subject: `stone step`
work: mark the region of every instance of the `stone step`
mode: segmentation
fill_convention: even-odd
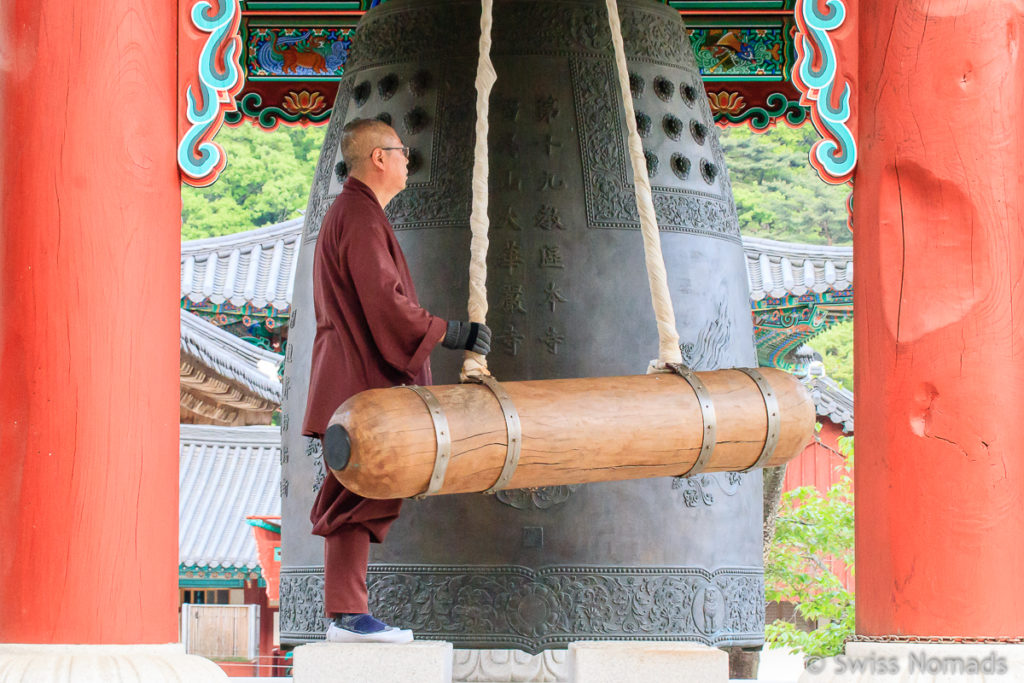
[[[416,641],[404,644],[361,643],[357,644],[317,643],[302,645],[294,650],[292,675],[294,683],[390,683],[452,683],[452,669],[453,647],[451,643],[435,641]]]
[[[697,643],[641,641],[580,641],[570,645],[567,655],[568,683],[722,683],[728,682],[728,655],[723,651]],[[319,643],[304,645],[295,649],[293,660],[293,683],[410,683],[453,683],[453,648],[450,643],[434,641],[416,641],[408,644],[353,644]],[[495,681],[533,681],[536,674],[543,681],[566,681],[554,671],[531,671],[535,667],[509,666],[516,657],[510,657],[505,666],[484,667],[503,670],[495,677]],[[481,667],[473,666],[472,680],[479,681],[482,674],[488,678]],[[460,670],[470,663],[460,661]]]
[[[724,651],[698,643],[678,642],[610,641],[579,641],[569,645],[569,683],[727,683],[729,676],[728,656]]]

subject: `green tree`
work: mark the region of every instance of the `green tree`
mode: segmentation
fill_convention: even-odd
[[[823,493],[812,487],[802,487],[783,494],[774,540],[770,546],[765,567],[766,596],[769,601],[792,601],[801,617],[818,626],[807,633],[782,619],[766,625],[766,640],[772,644],[796,650],[807,656],[823,657],[841,654],[845,641],[853,635],[855,626],[854,594],[844,586],[836,571],[836,566],[844,566],[854,573],[854,522],[852,485],[853,437],[840,437],[840,448],[845,456],[842,475],[830,489]]]
[[[720,129],[720,137],[726,157],[742,234],[809,244],[851,244],[852,238],[847,223],[848,213],[846,203],[850,190],[848,186],[829,185],[820,180],[809,162],[809,150],[820,137],[810,124],[795,129],[782,125],[757,133],[742,127]]]
[[[821,354],[827,375],[849,391],[853,391],[854,387],[853,328],[853,321],[849,320],[834,325],[807,343]]]
[[[187,240],[233,233],[283,221],[296,216],[306,205],[313,176],[326,129],[322,127],[281,127],[270,133],[247,123],[237,127],[222,127],[215,139],[226,150],[227,164],[219,179],[207,188],[182,187],[182,239]]]

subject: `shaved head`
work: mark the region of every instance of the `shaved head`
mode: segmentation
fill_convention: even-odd
[[[369,160],[371,153],[375,148],[392,146],[398,137],[393,128],[389,125],[377,119],[360,118],[348,122],[343,128],[340,146],[343,159],[350,174],[356,171]]]

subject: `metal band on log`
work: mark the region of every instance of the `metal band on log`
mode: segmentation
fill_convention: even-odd
[[[683,365],[671,365],[672,369],[684,379],[692,388],[697,398],[700,407],[703,426],[701,448],[697,459],[689,470],[681,476],[689,477],[701,473],[706,466],[713,452],[716,443],[717,421],[712,397],[703,383],[690,368]]]
[[[438,493],[444,484],[445,475],[452,452],[451,434],[444,411],[437,399],[431,391],[425,387],[413,385],[407,385],[403,387],[414,391],[425,403],[431,416],[435,436],[436,448],[433,470],[426,489],[415,497],[420,498]]]
[[[469,377],[470,381],[481,383],[490,389],[501,407],[506,423],[507,448],[505,461],[499,478],[490,488],[486,489],[484,493],[492,494],[504,488],[511,478],[518,464],[521,452],[522,436],[521,422],[518,413],[510,396],[492,376],[484,375]]]
[[[678,374],[503,382],[497,391],[485,384],[474,383],[410,388],[420,396],[399,388],[368,390],[350,398],[336,411],[330,423],[345,429],[351,443],[351,455],[344,468],[331,471],[350,490],[368,498],[391,498],[571,484],[724,471],[745,471],[752,467],[779,466],[796,456],[813,438],[815,418],[813,401],[797,378],[774,368],[761,368],[762,383],[740,369],[691,373],[703,392]]]
[[[748,470],[762,467],[771,457],[778,442],[781,424],[778,401],[770,384],[758,369],[751,368],[737,368],[748,375],[755,383],[761,392],[764,402],[765,411],[768,423],[766,437],[762,451],[757,461],[750,466]]]

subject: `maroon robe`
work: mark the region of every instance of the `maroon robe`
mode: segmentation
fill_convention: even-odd
[[[323,220],[314,255],[313,288],[317,329],[312,351],[311,371],[303,435],[321,438],[334,411],[349,397],[363,390],[405,384],[430,385],[429,355],[444,333],[446,321],[420,308],[405,258],[384,212],[371,188],[354,178],[349,178]],[[325,606],[327,612],[365,612],[365,557],[369,540],[380,543],[398,514],[402,500],[370,500],[346,490],[333,476],[327,476],[311,510],[312,533],[326,537],[325,566]]]

